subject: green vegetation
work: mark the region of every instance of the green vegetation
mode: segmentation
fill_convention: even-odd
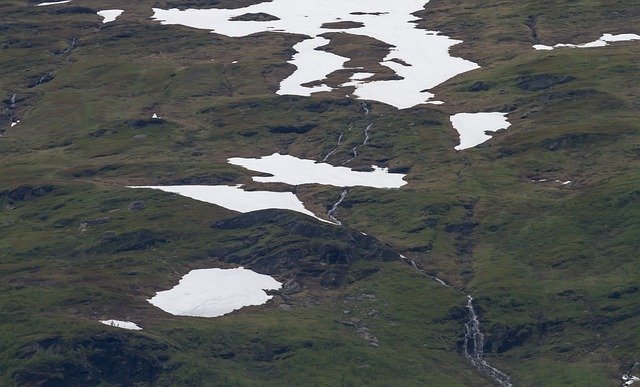
[[[126,9],[118,22],[101,26],[99,17],[89,13],[59,14],[15,0],[0,4],[0,86],[4,110],[15,92],[19,124],[10,129],[7,114],[0,116],[0,320],[0,385],[61,381],[79,384],[351,385],[490,385],[461,355],[466,296],[473,293],[486,337],[486,360],[511,376],[515,385],[615,385],[640,356],[640,122],[639,43],[615,44],[605,49],[534,51],[535,35],[543,44],[590,41],[605,33],[638,33],[638,10],[629,2],[564,1],[484,2],[432,0],[421,14],[420,25],[466,41],[452,51],[484,66],[437,87],[434,93],[447,104],[401,110],[370,102],[371,115],[365,117],[360,102],[327,93],[309,98],[275,95],[278,83],[293,69],[286,63],[299,36],[268,34],[233,39],[183,27],[161,26],[149,19],[152,6],[174,6],[176,2],[75,1],[76,6]],[[244,184],[256,188],[249,171],[225,163],[229,157],[287,153],[322,160],[344,131],[344,144],[329,160],[337,166],[350,158],[349,149],[362,141],[363,129],[373,120],[372,139],[350,166],[384,165],[407,171],[409,184],[400,190],[351,189],[337,215],[351,233],[365,232],[391,250],[411,257],[428,273],[448,281],[455,289],[442,287],[399,261],[369,259],[364,249],[340,268],[347,271],[341,286],[323,286],[319,278],[301,278],[279,268],[270,274],[280,280],[298,279],[303,291],[276,295],[266,306],[246,308],[218,319],[173,317],[145,302],[158,291],[168,289],[191,269],[234,266],[220,254],[238,246],[239,253],[253,257],[260,248],[293,245],[321,261],[318,245],[348,251],[342,235],[322,231],[321,238],[301,239],[265,220],[231,231],[210,226],[239,215],[218,207],[155,191],[126,189],[127,185],[187,183],[192,184]],[[456,111],[510,111],[511,127],[476,149],[456,153],[457,136],[447,118]],[[310,210],[322,215],[339,197],[340,188],[305,185],[294,189]],[[537,74],[566,75],[575,79],[539,90],[520,88],[518,78]],[[139,333],[101,326],[97,320],[110,318],[135,321],[145,329]],[[275,127],[314,126],[305,133],[283,133]],[[50,72],[54,79],[31,88],[32,81]],[[243,245],[259,229],[259,244]],[[487,83],[487,90],[471,91],[477,81]],[[355,50],[344,42],[335,49]],[[304,218],[286,213],[293,223]],[[149,121],[154,112],[164,120]],[[241,3],[225,0],[219,6]],[[142,209],[130,205],[142,201]]]

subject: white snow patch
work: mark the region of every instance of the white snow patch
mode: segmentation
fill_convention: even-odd
[[[537,50],[552,50],[558,48],[586,48],[603,47],[607,46],[612,42],[624,42],[629,41],[640,40],[640,35],[634,34],[620,34],[616,35],[610,34],[603,34],[603,36],[596,40],[592,42],[581,44],[567,44],[561,43],[554,46],[542,45],[534,45],[533,48]]]
[[[12,128],[18,124],[19,122],[20,124],[20,120],[18,120],[14,122],[11,122],[11,125],[10,125]]]
[[[311,88],[300,86],[311,81],[323,81],[330,73],[343,68],[345,58],[315,49],[327,42],[320,35],[329,31],[349,33],[370,37],[389,44],[392,48],[381,64],[392,69],[402,79],[396,80],[382,80],[356,84],[355,96],[363,99],[379,101],[402,109],[428,102],[434,95],[423,91],[428,90],[461,73],[478,68],[478,64],[459,58],[452,57],[449,52],[450,47],[461,42],[431,31],[427,31],[416,28],[414,12],[424,9],[427,0],[404,0],[400,2],[384,0],[325,0],[321,1],[275,0],[237,9],[171,9],[167,10],[155,8],[153,18],[164,24],[177,24],[206,30],[232,37],[239,37],[261,32],[282,32],[305,35],[310,38],[294,46],[298,53],[291,62],[297,66],[297,70],[281,84],[278,94],[293,94],[306,96],[314,92],[332,90],[327,86],[322,85]],[[277,16],[279,20],[263,22],[251,21],[232,21],[231,18],[245,14],[262,12]],[[348,29],[323,29],[321,24],[348,19],[365,25],[352,31]],[[397,63],[397,58],[408,65]]]
[[[325,222],[327,221],[318,217],[306,208],[294,193],[290,192],[248,191],[242,190],[241,185],[233,186],[229,186],[221,185],[217,186],[195,185],[180,185],[178,186],[132,186],[128,188],[144,188],[160,190],[166,192],[174,193],[200,201],[220,206],[233,211],[237,211],[243,213],[260,210],[269,209],[283,209],[295,211],[315,218]]]
[[[459,113],[450,117],[453,126],[458,132],[460,136],[460,144],[453,148],[457,150],[462,150],[474,147],[493,137],[484,132],[494,132],[499,130],[508,128],[510,124],[506,117],[508,113],[492,112],[485,112],[483,113]]]
[[[153,305],[171,314],[181,316],[206,317],[216,317],[221,316],[246,306],[263,304],[273,297],[266,294],[265,290],[278,290],[282,284],[271,277],[266,275],[262,275],[241,267],[234,269],[208,269],[194,270],[185,275],[176,286],[170,290],[158,292],[155,296],[147,301]]]
[[[629,374],[624,374],[622,378],[624,387],[625,386],[629,386],[635,383],[640,381],[640,378],[636,376]]]
[[[158,113],[154,113],[152,116],[152,119],[162,119],[161,117],[156,114]]]
[[[358,73],[354,73],[350,78],[352,80],[364,80],[371,77],[376,74],[364,72],[356,72]]]
[[[132,322],[116,320],[101,320],[100,322],[103,324],[108,325],[114,327],[131,330],[141,330],[143,329],[136,324]]]
[[[72,0],[64,0],[62,1],[49,2],[45,2],[35,5],[38,6],[44,6],[55,5],[68,3]]]
[[[313,160],[302,159],[292,156],[275,153],[271,155],[258,158],[229,158],[229,163],[254,171],[272,174],[272,177],[253,177],[254,181],[263,183],[278,182],[292,185],[311,184],[319,184],[343,187],[363,186],[377,188],[399,188],[408,183],[402,179],[407,175],[403,174],[389,173],[387,168],[372,166],[374,170],[370,172],[356,171],[346,167],[334,166],[327,163],[318,163]]]
[[[119,17],[124,11],[125,10],[114,9],[110,10],[103,10],[96,13],[100,16],[104,18],[102,22],[103,24],[115,21],[117,17]]]
[[[538,183],[554,183],[559,184],[563,186],[567,186],[572,184],[574,182],[572,181],[563,181],[558,179],[552,180],[546,179],[542,178],[544,179],[535,179],[531,180],[531,182]]]
[[[303,86],[304,84],[324,79],[331,73],[336,70],[343,68],[343,65],[350,59],[327,52],[316,50],[331,41],[322,37],[316,37],[312,39],[305,40],[293,46],[293,49],[297,51],[293,56],[292,60],[288,62],[296,66],[297,70],[290,76],[282,81],[276,94],[283,95],[294,95],[309,96],[313,93],[324,91],[332,91],[332,88],[324,84],[317,86],[309,87]]]
[[[363,83],[369,78],[375,75],[374,73],[360,72],[356,72],[358,73],[354,73],[350,78],[350,81],[345,83],[341,84],[341,87],[356,86],[357,86]]]

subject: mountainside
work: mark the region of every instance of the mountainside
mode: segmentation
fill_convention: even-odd
[[[640,35],[640,8],[632,1],[399,1],[394,5],[381,1],[306,0],[302,2],[237,0],[72,1],[39,6],[40,1],[4,0],[0,5],[0,279],[0,385],[515,385],[631,385],[640,372]],[[282,285],[265,304],[246,306],[217,318],[177,316],[147,301],[175,286],[192,270],[240,267],[272,277]],[[221,193],[179,194],[135,187],[153,187],[176,193],[180,186],[225,186]],[[126,330],[99,322],[112,319],[136,323],[142,330]],[[453,127],[457,114],[470,128]],[[504,126],[477,130],[498,120]]]

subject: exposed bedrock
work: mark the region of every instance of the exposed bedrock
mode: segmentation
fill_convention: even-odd
[[[70,385],[95,385],[105,383],[122,385],[153,384],[161,372],[168,368],[169,358],[167,354],[168,345],[140,336],[133,336],[117,333],[102,333],[98,334],[65,338],[58,336],[42,339],[21,348],[15,356],[23,361],[40,356],[58,357],[59,360],[41,363],[18,370],[13,376],[16,385],[38,385],[47,386]]]
[[[232,230],[228,243],[211,248],[208,253],[226,262],[244,266],[262,274],[274,275],[279,278],[294,279],[304,282],[311,281],[326,287],[336,287],[348,282],[348,274],[351,264],[358,260],[381,261],[398,260],[398,255],[389,247],[372,237],[350,229],[322,223],[305,216],[278,210],[264,210],[249,213],[215,223],[210,227],[221,232]]]

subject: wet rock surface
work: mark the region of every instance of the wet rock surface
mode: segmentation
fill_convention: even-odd
[[[29,88],[33,88],[39,85],[52,81],[55,77],[55,75],[51,72],[48,73],[44,74],[31,78],[27,84],[28,89]]]

